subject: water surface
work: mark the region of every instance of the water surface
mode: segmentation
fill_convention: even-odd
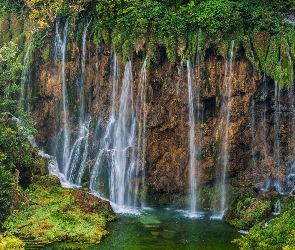
[[[160,209],[146,210],[140,215],[118,215],[118,221],[109,224],[108,228],[109,234],[98,246],[94,246],[87,248],[92,250],[99,249],[123,249],[121,250],[140,249],[154,250],[161,249],[200,249],[205,250],[210,249],[223,250],[239,249],[236,245],[231,244],[232,240],[241,236],[236,229],[230,226],[224,222],[219,220],[210,220],[211,213],[201,213],[199,218],[189,218],[183,211],[166,208]]]

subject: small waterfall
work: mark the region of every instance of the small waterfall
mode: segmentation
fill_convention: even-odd
[[[85,81],[85,62],[86,44],[86,36],[88,27],[90,23],[90,22],[91,21],[87,22],[86,23],[83,30],[82,41],[82,46],[81,65],[81,75],[80,80],[77,84],[79,87],[79,95],[80,103],[79,122],[79,126],[82,127],[83,122],[84,124],[85,116],[85,93],[84,89]]]
[[[279,82],[274,82],[274,106],[275,104],[274,111],[274,117],[275,121],[274,126],[274,158],[276,166],[277,175],[277,179],[275,184],[277,191],[281,193],[282,191],[282,184],[280,178],[281,171],[280,154],[280,135],[279,137],[280,131],[280,120],[281,106],[280,89]],[[279,63],[280,72],[281,74],[281,60]]]
[[[262,131],[262,139],[263,143],[262,148],[262,154],[265,159],[269,158],[268,157],[267,137],[266,115],[267,105],[268,86],[268,81],[267,81],[265,72],[264,71],[263,80],[263,91],[262,96],[263,106],[261,112]],[[264,185],[263,189],[268,189],[269,183],[269,179]],[[264,161],[261,163],[265,165],[267,163]],[[260,186],[262,184],[261,182]]]
[[[132,148],[134,142],[136,121],[134,112],[133,101],[133,90],[132,85],[133,81],[132,72],[132,65],[131,61],[128,61],[125,67],[123,83],[122,84],[118,117],[115,127],[114,140],[110,181],[110,200],[119,205],[133,205],[135,197],[132,194],[131,186],[132,189],[132,177],[134,177],[135,172],[134,161],[133,157],[128,157],[128,155],[134,156]]]
[[[59,33],[59,22],[56,23],[56,33],[54,41],[54,58],[56,64],[61,64],[60,71],[62,86],[62,93],[61,116],[61,121],[62,125],[61,129],[58,134],[56,144],[56,150],[55,154],[59,165],[60,171],[66,178],[68,171],[68,164],[70,153],[70,136],[68,116],[68,99],[66,83],[66,74],[65,70],[66,62],[66,47],[67,41],[68,21],[66,21],[63,30],[63,39]]]
[[[89,123],[90,125],[91,118],[85,119],[85,90],[84,92],[85,84],[85,64],[86,42],[86,36],[88,27],[91,22],[86,22],[83,30],[82,41],[81,69],[81,75],[79,81],[76,83],[79,87],[79,112],[78,116],[79,122],[79,132],[76,140],[73,144],[70,154],[67,169],[67,178],[69,182],[77,185],[81,185],[81,181],[86,165],[86,160],[88,153]]]
[[[222,108],[221,112],[223,113],[222,132],[221,145],[221,149],[220,153],[221,158],[222,170],[220,182],[221,182],[221,193],[220,210],[220,214],[213,217],[217,218],[222,219],[226,209],[226,191],[227,193],[225,182],[229,155],[228,148],[229,133],[230,117],[231,105],[230,101],[231,97],[231,80],[233,64],[234,40],[232,40],[230,47],[229,52],[226,59],[225,66],[224,82],[222,96]]]
[[[253,174],[254,178],[253,179],[255,185],[257,182],[257,166],[255,156],[255,148],[256,144],[255,139],[255,118],[256,120],[255,113],[255,101],[253,97],[252,97],[250,109],[251,119],[251,149],[253,168]],[[255,86],[255,58],[254,53],[251,49],[251,55],[253,59],[253,65],[252,74],[253,86]]]
[[[20,108],[21,108],[26,111],[29,110],[29,101],[30,95],[29,97],[30,85],[30,73],[31,75],[30,68],[30,62],[29,58],[30,52],[30,45],[29,45],[26,52],[23,63],[23,68],[21,76],[21,85],[20,102],[19,104]]]
[[[141,178],[142,186],[144,186],[145,182],[145,164],[146,142],[146,70],[147,58],[145,58],[143,65],[141,69],[139,87],[137,102],[137,107],[136,114],[137,112],[138,130],[138,143],[137,141],[138,152],[137,167],[136,176],[138,176],[140,170],[141,172]],[[141,197],[141,206],[144,207],[145,199],[145,197]],[[136,193],[138,192],[138,182],[136,182],[135,194]],[[135,203],[134,206],[136,205]]]
[[[191,64],[189,60],[187,60],[187,74],[188,90],[189,112],[189,123],[190,127],[189,134],[189,153],[190,151],[189,158],[189,173],[190,179],[189,177],[190,191],[190,211],[192,212],[196,212],[196,187],[197,183],[196,183],[195,162],[195,116],[194,112],[193,95],[193,90],[191,80]]]
[[[88,153],[88,147],[89,131],[89,127],[91,120],[92,119],[87,119],[89,120],[82,124],[79,130],[78,138],[76,140],[73,144],[72,148],[70,152],[68,164],[67,180],[72,184],[80,186],[82,177],[86,166],[86,161]]]
[[[278,199],[275,204],[274,209],[274,210],[273,214],[276,215],[280,214],[281,210],[280,199]]]
[[[116,115],[115,110],[116,102],[116,98],[118,90],[118,62],[116,53],[114,53],[113,60],[112,75],[111,79],[112,85],[112,101],[111,108],[112,106],[111,112],[106,128],[104,135],[102,139],[95,163],[92,170],[90,180],[90,189],[97,193],[100,196],[106,197],[110,195],[103,188],[109,184],[105,181],[110,174],[110,173],[105,170],[105,165],[111,165],[111,160],[113,159],[109,160],[114,152],[113,147],[113,141],[114,129],[116,122]],[[99,123],[100,119],[98,122]]]
[[[196,167],[195,170],[197,174],[202,168],[201,164],[202,156],[202,133],[201,124],[202,120],[201,105],[200,93],[201,83],[201,78],[200,74],[201,70],[200,47],[201,41],[201,30],[199,30],[198,37],[197,53],[196,58],[196,68],[195,66],[196,74],[196,89],[195,93],[196,103],[196,117],[195,132],[195,136],[197,139],[195,142],[195,150],[197,161]],[[198,200],[196,196],[196,205],[197,207]],[[196,182],[198,182],[198,178],[196,173]]]
[[[290,189],[291,187],[291,193],[294,191],[295,185],[294,186],[295,180],[295,144],[294,146],[295,138],[295,115],[294,90],[295,92],[294,85],[294,78],[293,61],[290,55],[290,47],[288,44],[287,56],[289,61],[290,67],[290,78],[291,88],[289,94],[290,92],[290,105],[292,113],[290,125],[291,144],[293,161],[290,169],[287,176],[287,184]]]

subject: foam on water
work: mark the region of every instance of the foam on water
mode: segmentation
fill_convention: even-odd
[[[187,218],[194,219],[200,219],[204,217],[205,212],[201,212],[195,211],[194,212],[186,210],[176,210],[176,212],[178,212],[183,216]]]
[[[245,235],[249,234],[249,231],[247,230],[238,230],[238,232]]]

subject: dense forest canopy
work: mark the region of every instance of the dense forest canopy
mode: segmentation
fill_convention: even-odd
[[[245,37],[253,37],[253,33],[261,31],[273,35],[285,33],[284,37],[288,40],[293,40],[293,28],[290,23],[285,20],[285,15],[292,18],[295,5],[295,0],[279,1],[242,0],[238,1],[222,0],[208,0],[204,1],[190,0],[163,1],[151,0],[144,1],[134,0],[98,0],[94,1],[86,0],[16,0],[12,1],[6,0],[0,2],[0,9],[1,13],[16,12],[28,16],[35,22],[35,37],[40,40],[47,36],[53,28],[56,19],[66,19],[70,17],[76,20],[80,17],[85,17],[91,21],[94,42],[112,44],[117,52],[121,52],[125,61],[131,58],[133,51],[142,51],[152,58],[156,46],[163,45],[166,49],[167,55],[170,61],[174,62],[178,56],[185,58],[194,58],[198,41],[197,35],[201,30],[206,39],[202,39],[202,46],[203,50],[209,47],[212,41],[218,45],[221,54],[225,53],[229,41],[233,39],[246,44]],[[287,27],[292,27],[290,32]],[[243,45],[246,47],[251,45]]]

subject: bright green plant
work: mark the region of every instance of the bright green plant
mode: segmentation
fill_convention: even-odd
[[[19,239],[15,237],[11,236],[12,237],[2,237],[0,234],[0,250],[24,250],[25,243]]]
[[[295,241],[294,229],[295,227],[295,212],[293,208],[283,214],[268,222],[267,226],[262,222],[257,224],[252,228],[250,230],[248,235],[234,241],[242,250],[246,250],[255,249],[259,250],[270,249],[294,249]]]
[[[82,193],[78,190],[62,188],[59,184],[59,179],[55,176],[44,176],[37,183],[33,184],[25,192],[28,201],[24,204],[18,212],[13,212],[4,223],[5,228],[9,234],[13,234],[22,238],[27,238],[42,242],[65,241],[97,243],[107,234],[106,227],[106,223],[117,218],[109,206],[105,205],[106,202],[98,200],[98,198],[88,201],[89,208],[84,209],[80,203],[85,199],[86,195]]]

